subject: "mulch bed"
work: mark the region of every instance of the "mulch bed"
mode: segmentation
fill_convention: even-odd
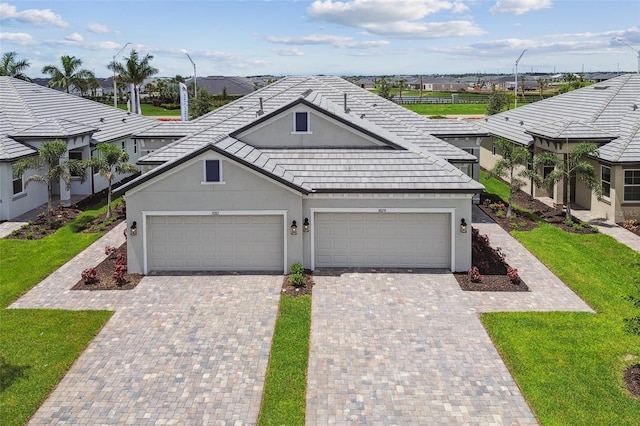
[[[483,274],[481,282],[475,283],[470,280],[467,273],[455,273],[454,275],[461,289],[467,291],[483,291],[506,292],[526,292],[530,291],[527,285],[522,280],[517,284],[513,283],[506,275],[489,275]]]
[[[640,364],[635,364],[628,367],[624,372],[623,377],[629,391],[634,397],[640,398]]]
[[[129,290],[134,288],[137,286],[144,276],[140,274],[132,274],[126,273],[124,283],[120,284],[111,276],[115,268],[116,260],[117,255],[121,253],[126,257],[127,252],[126,243],[123,243],[113,255],[108,257],[97,266],[96,265],[97,279],[95,282],[89,284],[85,283],[83,279],[79,277],[79,280],[71,290]]]
[[[301,295],[312,295],[312,289],[314,284],[312,272],[308,270],[304,270],[304,285],[296,287],[290,284],[289,275],[286,275],[283,280],[282,290],[281,293],[287,295],[291,297],[297,297]]]

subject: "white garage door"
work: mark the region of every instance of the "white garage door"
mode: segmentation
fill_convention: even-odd
[[[283,216],[246,216],[242,215],[230,216],[148,216],[148,271],[155,271],[275,271],[282,272],[284,263]]]
[[[450,215],[445,213],[315,213],[315,267],[387,267],[410,268],[451,268]]]

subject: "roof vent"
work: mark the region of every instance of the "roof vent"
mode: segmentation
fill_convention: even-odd
[[[375,103],[371,105],[374,107],[377,107],[377,104]]]
[[[129,111],[128,110],[127,115],[131,115],[131,112]]]
[[[505,121],[508,121],[509,119],[509,118],[507,115],[505,118]]]
[[[264,114],[263,107],[263,99],[261,96],[259,99],[259,109],[256,113],[256,115],[257,117],[262,115]]]
[[[126,122],[126,118],[122,118],[122,121],[123,123]]]
[[[632,107],[632,108],[634,111],[638,109],[638,105],[637,104],[633,104]]]
[[[519,123],[521,126],[525,123],[521,120]]]
[[[605,85],[601,86],[594,86],[594,90],[605,90],[609,88],[611,86]]]
[[[360,118],[363,119],[365,118],[366,114],[364,114],[364,113],[360,115]]]
[[[104,117],[100,118],[100,122],[104,122],[106,120],[103,118]]]
[[[486,118],[484,120],[485,122],[489,122],[487,121],[490,119]]]
[[[344,100],[344,112],[348,114],[350,111],[349,107],[348,109],[347,98],[347,93],[345,93],[343,94]]]

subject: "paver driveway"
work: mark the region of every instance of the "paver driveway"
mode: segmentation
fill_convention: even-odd
[[[55,390],[33,417],[30,424],[168,424],[192,425],[213,424],[253,424],[257,421],[282,282],[282,276],[247,276],[179,276],[145,277],[135,290],[127,291],[73,291],[58,289],[59,281],[49,280],[36,287],[11,307],[57,307],[67,309],[96,309],[101,307],[116,310],[114,315],[77,361]]]

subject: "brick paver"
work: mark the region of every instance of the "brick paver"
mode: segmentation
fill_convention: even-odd
[[[104,255],[104,246],[118,241],[123,229],[116,229],[106,237],[112,239],[109,244],[104,240],[98,242],[48,278],[10,307],[21,308],[108,309],[116,311],[113,316],[85,351],[31,420],[30,424],[256,424],[278,306],[282,276],[257,275],[217,276],[161,276],[145,277],[136,289],[127,291],[68,291],[79,279],[79,270]]]
[[[470,424],[487,425],[533,425],[537,422],[479,320],[477,313],[491,311],[541,311],[546,310],[591,311],[589,307],[502,229],[487,222],[473,224],[489,235],[493,244],[503,246],[511,265],[517,268],[532,292],[524,293],[462,292],[451,273],[428,270],[400,273],[361,273],[352,272],[316,274],[312,308],[311,346],[308,377],[307,424],[339,424],[430,425]]]

